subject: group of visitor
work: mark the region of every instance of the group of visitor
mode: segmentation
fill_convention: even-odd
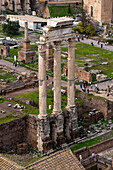
[[[88,84],[88,82],[87,81],[83,81],[83,83],[80,83],[80,88],[81,88],[83,92],[85,92],[89,93],[89,88],[87,88]]]
[[[4,95],[5,97],[6,95],[6,90],[4,89],[5,90],[0,90],[0,96]]]

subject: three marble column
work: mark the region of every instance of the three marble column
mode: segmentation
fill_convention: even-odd
[[[39,117],[46,115],[47,115],[47,101],[46,82],[46,42],[40,42],[38,43],[39,61]],[[61,43],[60,41],[56,41],[55,43],[54,41],[54,103],[53,114],[61,113],[61,47]],[[74,106],[75,106],[75,87],[74,89],[75,83],[75,38],[70,38],[72,39],[68,39],[68,75],[67,96],[67,107],[70,108]]]

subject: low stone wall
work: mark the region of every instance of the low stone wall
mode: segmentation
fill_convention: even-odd
[[[112,138],[110,139],[109,139],[103,142],[101,142],[97,144],[91,146],[87,148],[86,147],[79,149],[75,151],[74,152],[74,153],[77,157],[79,160],[79,155],[82,155],[82,158],[85,159],[92,155],[92,153],[95,153],[96,154],[112,147],[113,147],[113,138]]]
[[[90,109],[96,108],[94,109],[98,110],[103,113],[104,118],[105,120],[109,119],[113,117],[113,102],[105,99],[101,97],[97,96],[93,96],[92,94],[84,93],[86,92],[81,92],[77,90],[76,89],[75,95],[76,97],[82,100],[86,108],[87,107]]]

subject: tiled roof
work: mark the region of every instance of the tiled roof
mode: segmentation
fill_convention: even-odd
[[[25,169],[14,162],[9,160],[1,155],[0,156],[0,170],[22,170]]]
[[[85,170],[85,169],[75,156],[73,154],[71,151],[71,150],[68,149],[68,150],[58,152],[37,162],[26,168],[27,169],[32,169],[33,167],[33,170]]]

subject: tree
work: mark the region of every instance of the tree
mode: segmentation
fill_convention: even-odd
[[[6,23],[2,24],[2,26],[3,32],[11,36],[14,35],[16,35],[18,33],[19,29],[20,25],[19,27],[19,22],[18,21],[14,22],[15,21],[11,21],[8,19],[7,18]]]
[[[86,28],[86,33],[90,35],[95,35],[96,31],[95,27],[93,25],[89,24]]]

